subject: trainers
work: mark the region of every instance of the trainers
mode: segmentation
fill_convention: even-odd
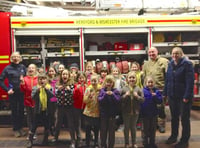
[[[21,135],[20,131],[18,130],[14,132],[15,137],[20,137]]]
[[[159,127],[159,129],[158,129],[160,133],[165,133],[165,128],[163,127]]]
[[[30,141],[29,140],[26,144],[26,148],[32,148],[32,142]]]
[[[70,148],[75,148],[75,144],[73,142],[70,146]]]
[[[21,129],[19,131],[21,135],[21,136],[25,136],[27,133],[25,130]]]
[[[176,142],[177,140],[177,138],[171,137],[170,137],[166,140],[165,144],[172,144]]]
[[[175,144],[175,148],[188,148],[189,144],[188,142],[177,142],[179,143]]]
[[[135,143],[134,145],[133,143],[132,148],[138,148],[138,147]]]

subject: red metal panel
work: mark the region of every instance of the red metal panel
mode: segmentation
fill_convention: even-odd
[[[0,74],[6,65],[7,66],[10,63],[6,63],[9,61],[11,52],[11,34],[10,19],[11,13],[5,12],[0,12],[0,21],[1,19],[0,24]],[[0,87],[0,100],[4,99],[8,99],[7,93],[3,90]],[[6,57],[7,56],[9,57]]]

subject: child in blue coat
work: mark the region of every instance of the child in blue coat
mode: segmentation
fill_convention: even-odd
[[[143,142],[144,148],[157,148],[157,146],[155,143],[156,130],[157,122],[157,117],[158,113],[157,104],[161,104],[162,102],[162,97],[161,93],[158,89],[154,87],[155,83],[155,82],[153,78],[154,77],[148,76],[145,79],[145,87],[143,88],[144,98],[145,99],[143,103],[141,105],[141,114],[143,121],[143,131],[144,133],[143,138]]]

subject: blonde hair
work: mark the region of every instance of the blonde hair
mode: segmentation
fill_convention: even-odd
[[[21,58],[20,52],[16,51],[12,53],[10,57],[10,61],[13,62],[12,57],[18,55],[20,59],[19,61],[21,62],[22,60],[22,56]]]
[[[26,74],[26,75],[30,76],[30,74],[28,70],[29,69],[29,65],[30,67],[31,65],[35,67],[35,72],[33,76],[37,76],[38,74],[37,66],[34,64],[29,64],[28,67]]]
[[[112,82],[113,84],[112,89],[115,85],[115,79],[113,75],[107,75],[105,78],[104,82],[103,83],[103,87],[105,87],[107,82]]]
[[[172,51],[175,50],[177,50],[180,55],[181,53],[181,57],[185,56],[184,55],[184,53],[181,47],[176,47],[172,48]]]
[[[151,75],[147,76],[146,76],[144,80],[144,86],[146,87],[147,86],[147,82],[150,80],[152,80],[154,85],[155,85],[155,80],[153,76]]]
[[[127,74],[126,78],[127,76],[127,82],[128,84],[128,79],[130,76],[134,76],[136,80],[135,84],[136,82],[137,84],[137,77],[135,71],[131,71]]]

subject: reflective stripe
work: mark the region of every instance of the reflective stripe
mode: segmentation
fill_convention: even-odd
[[[8,59],[10,57],[7,55],[2,55],[1,57],[0,55],[0,59]]]
[[[9,63],[9,60],[0,60],[0,64],[2,64]]]

